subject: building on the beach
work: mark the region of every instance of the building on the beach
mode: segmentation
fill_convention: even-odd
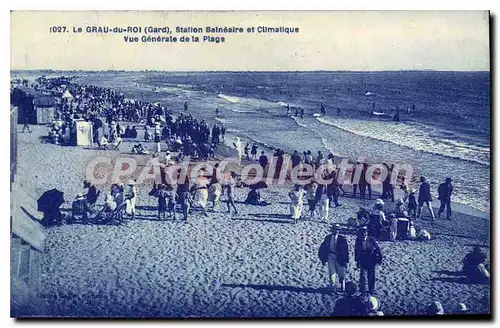
[[[57,102],[54,96],[36,90],[32,88],[20,86],[22,87],[15,87],[11,93],[11,104],[18,107],[18,123],[23,124],[24,120],[26,116],[28,124],[46,124],[50,123],[54,120]]]

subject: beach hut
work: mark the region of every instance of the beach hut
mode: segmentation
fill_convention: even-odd
[[[56,101],[54,97],[39,91],[26,87],[17,87],[11,93],[11,104],[18,107],[18,124],[24,124],[24,119],[26,118],[28,124],[44,124],[51,123],[55,115]]]
[[[91,123],[86,121],[82,119],[77,119],[79,120],[75,120],[76,130],[76,141],[78,146],[92,146],[93,142],[93,134],[92,127]]]
[[[36,124],[48,124],[52,122],[55,118],[56,104],[54,97],[48,96],[37,96],[33,101],[34,109],[36,113]]]

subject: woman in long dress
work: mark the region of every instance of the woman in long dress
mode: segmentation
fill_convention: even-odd
[[[208,216],[206,212],[206,209],[208,201],[208,180],[203,176],[199,176],[196,180],[192,188],[194,189],[194,193],[193,204],[194,207],[201,207],[202,209],[203,215]]]
[[[239,137],[236,137],[235,141],[233,142],[233,146],[235,147],[237,159],[238,160],[238,164],[241,163],[242,151],[242,145]]]
[[[126,213],[131,216],[132,221],[133,220],[135,219],[135,215],[136,209],[135,210],[136,202],[136,196],[137,194],[135,186],[135,181],[133,180],[129,180],[126,187],[124,191],[125,200],[126,204]]]
[[[291,200],[290,209],[292,221],[293,219],[295,224],[296,223],[297,223],[301,216],[303,204],[304,191],[302,187],[302,186],[298,185],[298,184],[293,187],[293,189],[289,192],[289,196]]]

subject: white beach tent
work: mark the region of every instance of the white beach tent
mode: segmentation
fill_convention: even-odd
[[[92,127],[91,123],[86,121],[82,119],[77,119],[79,120],[75,120],[76,128],[76,137],[77,145],[80,146],[92,146],[93,134]]]
[[[73,99],[73,95],[68,91],[70,90],[66,90],[62,96],[63,99],[67,99],[69,100]]]

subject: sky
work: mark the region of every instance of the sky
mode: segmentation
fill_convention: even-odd
[[[489,13],[484,11],[314,11],[188,12],[176,11],[164,12],[142,11],[89,11],[85,12],[13,11],[11,15],[11,69],[100,70],[227,71],[303,71],[326,70],[375,71],[386,70],[416,70],[489,71]],[[128,43],[124,41],[124,36],[169,36],[165,34],[143,34],[146,26],[174,28],[178,27],[234,26],[243,28],[264,26],[299,28],[299,32],[294,34],[245,33],[241,34],[219,33],[210,34],[204,33],[170,34],[177,37],[194,35],[200,38],[199,43]],[[140,26],[143,33],[105,34],[85,33],[88,26]],[[224,37],[226,42],[203,42],[203,36]],[[65,26],[67,31],[60,33],[50,33],[50,26]],[[80,26],[84,32],[75,34],[72,29]]]

